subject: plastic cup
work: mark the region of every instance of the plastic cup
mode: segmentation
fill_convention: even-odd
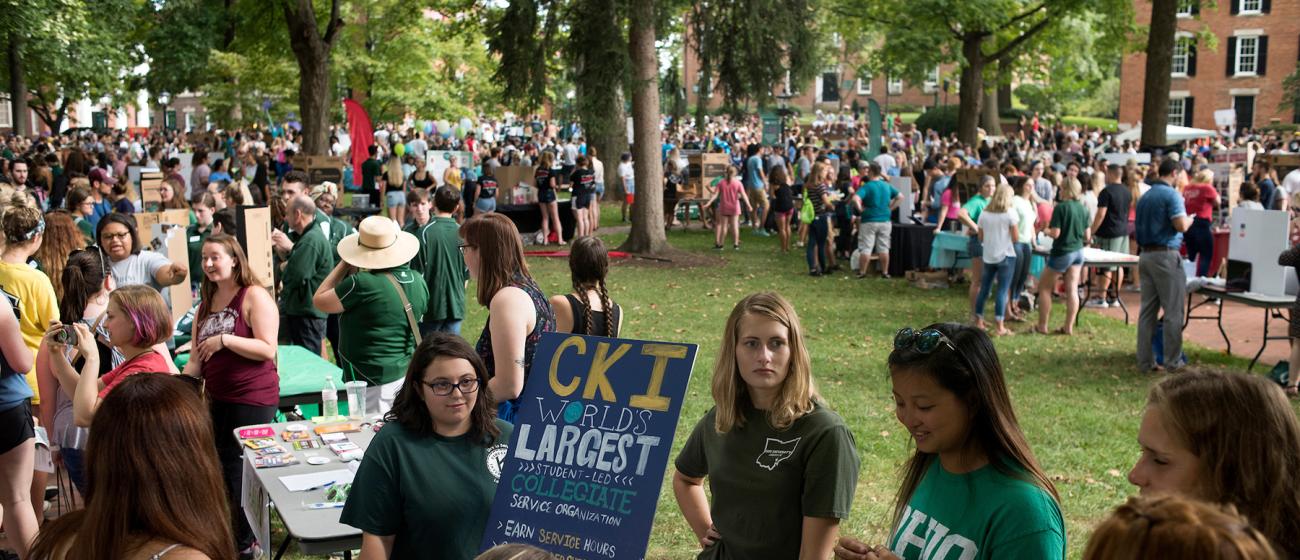
[[[345,383],[345,386],[350,417],[354,418],[363,419],[366,417],[366,383],[363,381],[353,381]]]

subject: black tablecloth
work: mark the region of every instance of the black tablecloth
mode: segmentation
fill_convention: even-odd
[[[894,223],[891,232],[890,265],[889,270],[890,276],[901,276],[911,270],[918,270],[926,268],[929,264],[934,235],[934,229],[932,225],[918,224],[906,224]]]
[[[496,211],[511,219],[521,233],[526,234],[541,231],[541,212],[539,203],[519,205],[498,205]],[[571,201],[566,200],[558,202],[558,212],[563,231],[563,235],[566,242],[571,240],[576,227],[576,223],[571,208]]]

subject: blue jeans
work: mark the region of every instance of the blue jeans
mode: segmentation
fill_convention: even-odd
[[[1032,250],[1029,243],[1021,242],[1015,243],[1016,257],[1015,273],[1011,282],[1011,288],[1010,295],[1013,306],[1023,292],[1030,270],[1031,264]]]
[[[79,493],[84,497],[86,484],[85,473],[84,451],[80,449],[70,448],[62,448],[60,451],[65,469],[66,469],[73,484]]]
[[[809,231],[809,241],[806,247],[806,257],[809,269],[813,272],[824,272],[826,268],[825,261],[825,253],[828,237],[828,215],[817,215],[810,224]]]
[[[474,202],[474,207],[477,213],[493,213],[496,209],[496,198],[479,198]]]
[[[992,284],[996,276],[998,287],[995,299],[995,319],[1000,322],[1004,319],[1009,290],[1012,278],[1016,268],[1017,257],[1006,257],[1003,261],[996,263],[989,263],[985,262],[981,279],[980,289],[978,293],[974,313],[981,318],[984,312],[984,306],[991,290]]]
[[[457,335],[460,335],[462,320],[449,319],[441,321],[423,321],[419,323],[421,335],[425,336],[433,332],[444,332]]]

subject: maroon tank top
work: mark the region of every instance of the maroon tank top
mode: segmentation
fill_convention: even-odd
[[[215,401],[256,406],[277,406],[279,402],[279,378],[275,360],[261,361],[248,359],[227,348],[223,348],[211,356],[201,367],[207,392]],[[224,309],[213,311],[202,322],[198,331],[196,346],[209,338],[223,334],[249,338],[253,337],[253,330],[242,315],[241,309],[248,287],[243,287]]]

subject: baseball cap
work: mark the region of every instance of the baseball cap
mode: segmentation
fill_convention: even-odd
[[[88,179],[92,182],[97,182],[109,185],[116,185],[117,179],[107,174],[103,168],[94,168],[89,172]]]

